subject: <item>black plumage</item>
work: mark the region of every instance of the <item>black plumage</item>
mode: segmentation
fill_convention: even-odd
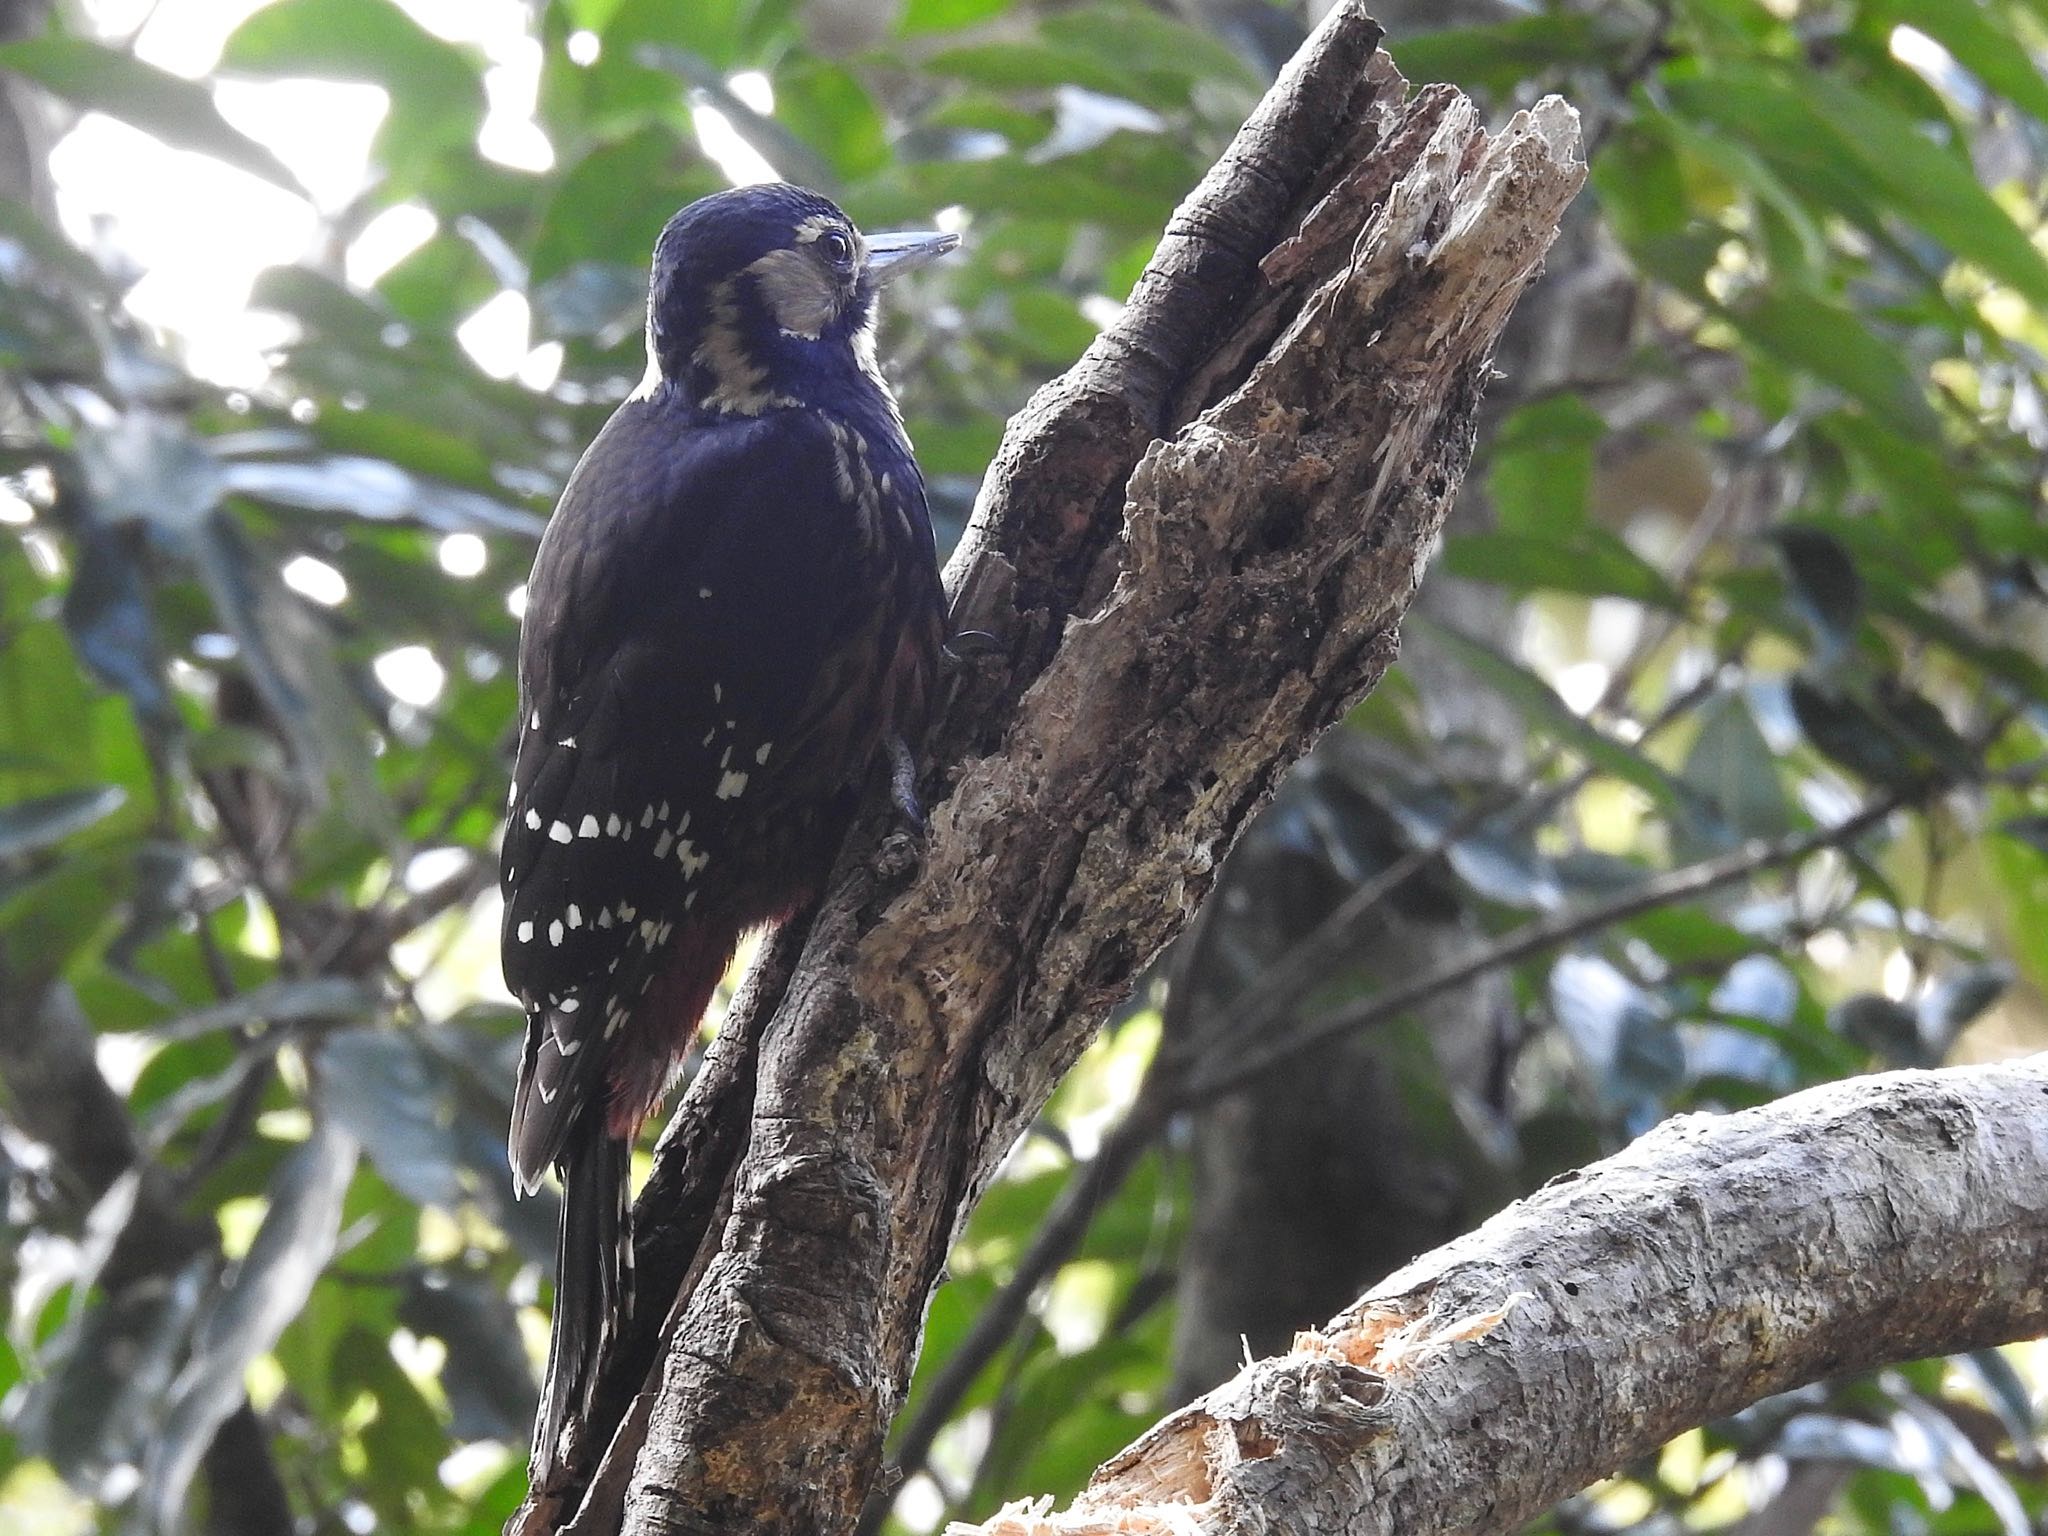
[[[626,1168],[632,1136],[658,1101],[744,931],[781,920],[816,893],[882,749],[921,732],[943,633],[941,595],[921,476],[872,352],[872,306],[882,281],[951,247],[949,236],[861,236],[831,202],[791,186],[731,190],[692,205],[672,219],[657,244],[649,311],[647,380],[602,429],[569,479],[529,580],[520,657],[520,732],[502,859],[504,973],[528,1017],[508,1144],[516,1182],[530,1192],[551,1163],[563,1171],[564,1198],[549,1375],[534,1446],[539,1470],[552,1466],[563,1425],[585,1404],[603,1345],[628,1304]]]

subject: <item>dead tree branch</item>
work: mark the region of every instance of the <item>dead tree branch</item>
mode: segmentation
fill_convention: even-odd
[[[1106,1464],[1067,1513],[1014,1506],[972,1531],[994,1536],[1331,1531],[1473,1536],[1512,1532],[1548,1506],[1697,1425],[1775,1393],[1846,1371],[2010,1342],[2048,1331],[2048,1056],[2003,1065],[1873,1076],[1825,1086],[1744,1113],[1670,1120],[1611,1158],[1569,1175],[1390,1277],[1331,1323],[1171,1416]]]

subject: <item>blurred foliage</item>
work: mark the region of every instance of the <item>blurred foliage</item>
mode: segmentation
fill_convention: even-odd
[[[497,981],[490,848],[504,783],[518,586],[549,503],[579,449],[640,374],[642,265],[663,218],[751,155],[885,228],[957,208],[968,252],[903,295],[883,339],[950,540],[1009,415],[1113,314],[1165,221],[1305,31],[1306,17],[1260,0],[905,0],[892,7],[796,0],[537,0],[530,12],[479,7],[507,37],[441,36],[453,13],[385,0],[279,0],[254,11],[190,79],[82,18],[0,48],[17,112],[108,116],[272,186],[318,216],[305,256],[262,273],[249,300],[277,338],[243,378],[200,367],[204,337],[140,324],[117,209],[0,203],[0,1062],[85,1040],[132,1125],[81,1122],[90,1104],[15,1102],[0,1127],[12,1306],[0,1359],[0,1526],[104,1530],[183,1508],[200,1453],[246,1390],[305,1529],[495,1532],[521,1492],[553,1210],[511,1200],[501,1138],[518,1025]],[[1493,511],[1449,540],[1439,565],[1513,605],[1507,642],[1440,623],[1418,632],[1518,721],[1512,750],[1473,751],[1398,674],[1339,732],[1378,767],[1323,753],[1253,833],[1342,895],[1408,856],[1477,938],[1884,805],[1894,811],[1841,845],[1690,900],[1654,901],[1576,946],[1512,968],[1520,1024],[1508,1090],[1482,1112],[1487,1183],[1503,1198],[1680,1110],[1748,1105],[1844,1073],[2041,1046],[2048,957],[2044,519],[2048,6],[2036,0],[1591,0],[1458,10],[1483,22],[1391,40],[1411,79],[1456,81],[1502,113],[1557,88],[1585,112],[1594,177],[1550,282],[1593,281],[1608,345],[1502,382],[1474,478]],[[2040,1353],[2016,1349],[1811,1389],[1706,1428],[1556,1512],[1560,1529],[1719,1528],[1789,1507],[1818,1467],[1835,1530],[2017,1536],[2042,1522]],[[895,1514],[913,1529],[1023,1493],[1066,1493],[1160,1410],[1187,1172],[1173,1135],[1142,1157],[937,1426]],[[1062,1188],[1131,1101],[1174,998],[1163,977],[1103,1036],[973,1218],[932,1310],[912,1411],[1026,1255]],[[250,137],[228,105],[310,80],[368,83],[385,96],[362,185],[340,200],[306,192],[286,141]],[[1247,881],[1197,938],[1228,957],[1280,908]],[[524,58],[540,156],[482,150]],[[147,1210],[196,1221],[200,1241],[133,1253]],[[117,1143],[149,1177],[81,1168],[66,1142]],[[417,243],[352,281],[350,256],[408,221]],[[469,324],[490,305],[516,337],[487,370]],[[1424,1048],[1408,1060],[1418,1105],[1452,1103]],[[1327,1007],[1374,981],[1347,972],[1315,997]]]

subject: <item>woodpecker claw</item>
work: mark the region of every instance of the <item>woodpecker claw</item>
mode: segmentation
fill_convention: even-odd
[[[925,814],[917,793],[917,765],[909,745],[900,735],[892,733],[885,742],[891,765],[890,785],[893,804],[910,829],[920,834],[926,829]]]
[[[978,630],[969,630],[957,633],[943,645],[942,649],[949,658],[956,662],[966,662],[999,652],[1004,644],[999,637],[990,632]]]

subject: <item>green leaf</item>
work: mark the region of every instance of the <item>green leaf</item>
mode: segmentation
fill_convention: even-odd
[[[1829,1011],[1829,1025],[1835,1032],[1894,1065],[1926,1068],[1938,1064],[1938,1058],[1930,1051],[1922,1035],[1919,1015],[1913,1009],[1879,994],[1868,993],[1851,996]]]
[[[1813,208],[1792,189],[1765,158],[1734,138],[1704,130],[1676,114],[1665,114],[1655,119],[1689,159],[1721,175],[1734,187],[1746,189],[1756,200],[1760,211],[1774,217],[1792,237],[1789,247],[1782,241],[1772,245],[1772,258],[1781,271],[1788,269],[1812,275],[1827,270],[1829,249]]]
[[[256,1358],[267,1351],[304,1305],[337,1240],[344,1196],[357,1161],[355,1143],[337,1128],[316,1122],[312,1136],[280,1169],[269,1191],[269,1207],[245,1259],[214,1297],[151,1452],[144,1484],[146,1501],[160,1529],[172,1529],[183,1506],[186,1489],[217,1429],[241,1401],[244,1372]]]
[[[1707,71],[1691,60],[1666,67],[1663,85],[1674,119],[1689,125],[1704,142],[1719,138],[1747,147],[1780,176],[1793,199],[1839,212],[1864,228],[1875,230],[1881,222],[1877,210],[1885,200],[1884,184],[1817,108],[1803,87],[1810,75],[1794,77],[1772,66],[1747,61],[1719,63]]]
[[[1588,61],[1596,54],[1597,35],[1590,17],[1569,11],[1520,18],[1493,26],[1448,29],[1400,38],[1391,44],[1397,64],[1412,83],[1444,82],[1501,94],[1547,68]]]
[[[80,659],[98,682],[125,695],[145,722],[158,732],[173,728],[178,720],[164,677],[150,598],[138,547],[142,541],[126,537],[129,532],[95,519],[79,532],[78,567],[63,601],[63,618]]]
[[[1668,245],[1686,233],[1694,217],[1680,162],[1669,137],[1654,118],[1619,122],[1605,145],[1596,153],[1589,173],[1610,227],[1628,248],[1642,253]]]
[[[1242,58],[1211,34],[1180,21],[1157,8],[1133,3],[1105,3],[1049,10],[1041,23],[1041,34],[1056,47],[1110,61],[1127,80],[1126,89],[1110,93],[1129,96],[1131,83],[1140,85],[1139,97],[1159,106],[1186,110],[1185,90],[1174,96],[1168,82],[1230,82],[1257,89],[1264,86]],[[1149,84],[1161,94],[1150,94],[1143,87]]]
[[[1956,508],[1954,474],[1943,456],[1923,438],[1898,433],[1870,415],[1843,409],[1814,419],[1813,428],[1840,446],[1865,473],[1873,491],[1891,507],[1918,522],[1932,523],[1953,517]]]
[[[1130,81],[1111,62],[1083,52],[1052,47],[1043,43],[977,43],[945,50],[928,57],[923,67],[931,74],[1006,89],[1044,89],[1064,84],[1080,85],[1112,95],[1126,94]]]
[[[1842,542],[1817,527],[1787,524],[1771,531],[1771,538],[1790,580],[1794,601],[1827,653],[1840,655],[1852,645],[1864,608],[1864,584],[1855,564]]]
[[[1896,107],[1825,72],[1802,70],[1797,73],[1738,66],[1716,69],[1687,94],[1689,100],[1772,159],[1824,173],[1828,181],[1874,195],[1873,202],[1919,226],[1954,252],[2039,304],[2048,304],[2048,263],[2000,204],[1978,183],[1968,158],[1934,142],[1919,121]]]
[[[1988,88],[2039,120],[2048,122],[2048,85],[2026,47],[2019,45],[2008,26],[1989,20],[1977,0],[1883,0],[1879,9],[1933,38]]]
[[[94,260],[43,219],[34,208],[12,198],[0,197],[0,237],[20,247],[35,263],[83,293],[104,300],[117,300],[119,291]]]
[[[1836,681],[1800,676],[1790,684],[1790,702],[1798,724],[1816,750],[1872,782],[1896,789],[1910,788],[1931,776],[1968,777],[1977,769],[1970,746],[1959,738],[1933,703],[1891,678],[1880,679],[1868,698]]]
[[[333,1385],[342,1401],[364,1392],[376,1403],[376,1414],[359,1430],[364,1458],[379,1473],[364,1489],[385,1524],[401,1529],[421,1529],[423,1514],[445,1504],[449,1496],[436,1475],[448,1441],[434,1408],[392,1357],[387,1333],[359,1325],[348,1330],[335,1344],[332,1359]]]
[[[0,861],[15,859],[49,847],[113,814],[127,801],[127,792],[118,785],[106,785],[95,789],[66,791],[34,798],[0,808]]]
[[[1487,484],[1503,531],[1515,534],[1561,536],[1584,522],[1594,468],[1594,448],[1606,433],[1605,420],[1574,393],[1544,398],[1517,410],[1504,421],[1494,442]]]
[[[1898,621],[1915,634],[1931,640],[1988,678],[2007,683],[2033,702],[2048,703],[2048,667],[2023,647],[1982,640],[1967,627],[1924,601],[1927,589],[1878,571],[1871,571],[1868,600],[1872,611]]]
[[[1952,1041],[1961,1030],[1994,1004],[2010,989],[2016,977],[2012,968],[2001,962],[1961,965],[1943,973],[1919,1002],[1920,1021],[1928,1038],[1945,1044]]]
[[[886,171],[892,158],[884,116],[859,78],[850,70],[822,61],[802,61],[779,71],[775,77],[775,117],[756,121],[783,125],[778,131],[780,140],[804,146],[807,158],[788,164],[787,173],[798,177],[809,164],[820,164],[840,182],[850,182]],[[760,146],[770,159],[783,164],[766,144]],[[745,121],[733,118],[743,133],[749,132]]]
[[[220,114],[207,86],[165,72],[124,52],[73,37],[51,36],[0,44],[0,66],[33,80],[82,111],[100,111],[119,118],[175,146],[204,152],[295,194],[305,195],[296,178],[272,152],[232,127]]]
[[[691,50],[648,42],[635,49],[636,61],[668,71],[689,83],[695,93],[725,116],[735,132],[786,178],[837,196],[842,183],[834,162],[813,145],[833,143],[833,134],[815,121],[820,114],[812,111],[810,126],[824,137],[809,140],[784,121],[778,104],[777,117],[763,116],[733,93],[720,70]],[[845,76],[837,105],[851,114],[856,110],[855,99],[866,106],[869,134],[848,134],[850,141],[868,137],[878,143],[881,131],[878,118],[858,83]],[[818,68],[797,71],[796,89],[801,90],[803,74],[817,75]],[[858,160],[861,144],[849,144]]]
[[[1658,765],[1608,736],[1570,709],[1548,683],[1491,647],[1451,627],[1411,611],[1406,625],[1423,630],[1480,680],[1516,706],[1532,725],[1542,728],[1603,771],[1642,790],[1669,812],[1678,812],[1685,798],[1680,788]]]
[[[1723,846],[1734,840],[1782,835],[1792,820],[1775,760],[1741,692],[1720,695],[1701,711],[1701,725],[1681,772],[1682,780],[1714,807],[1719,825],[1710,841]]]
[[[216,514],[194,532],[187,547],[223,627],[237,637],[246,673],[292,744],[294,760],[317,804],[333,792],[351,828],[385,840],[392,834],[391,811],[380,790],[360,702],[335,654],[331,634],[305,603],[286,588],[274,564],[258,555],[238,522]]]
[[[452,333],[463,318],[501,291],[502,282],[473,244],[451,230],[443,229],[395,264],[375,284],[376,292],[410,325],[432,331]]]
[[[1996,828],[2003,835],[2028,845],[2043,855],[2048,855],[2048,814],[2031,814],[2010,818]]]
[[[374,521],[407,521],[440,531],[507,532],[538,540],[545,519],[468,489],[421,480],[385,460],[351,456],[327,456],[308,461],[244,460],[227,463],[222,471],[229,491],[275,505],[341,513]]]
[[[1058,368],[1072,362],[1095,338],[1098,328],[1079,311],[1072,296],[1049,288],[1024,285],[1011,295],[1011,315],[1016,344],[1022,353]]]
[[[1932,436],[1935,418],[1924,397],[1919,379],[1902,358],[1898,346],[1873,332],[1868,320],[1813,294],[1764,287],[1723,313],[1748,339],[1776,357],[1843,390],[1893,430],[1917,437]]]
[[[461,1153],[446,1073],[408,1032],[359,1027],[336,1034],[321,1051],[317,1097],[325,1112],[358,1141],[388,1182],[413,1202],[454,1210],[462,1204],[465,1190]]]
[[[686,178],[680,144],[667,128],[649,125],[625,137],[593,148],[562,176],[539,220],[539,231],[529,256],[530,280],[537,285],[583,261],[646,261],[662,226],[677,206],[719,186],[717,180],[701,169]],[[632,197],[620,197],[620,188],[634,188]]]
[[[899,32],[906,37],[956,29],[995,17],[1010,9],[1015,0],[907,0],[899,24]]]
[[[312,1023],[332,1023],[374,1014],[378,997],[360,982],[334,975],[268,982],[213,1005],[187,1012],[148,1027],[148,1035],[158,1043],[192,1038],[221,1031]]]
[[[1553,590],[1592,596],[1618,596],[1672,612],[1683,612],[1683,601],[1659,572],[1605,529],[1585,526],[1566,538],[1503,531],[1455,536],[1446,542],[1444,564],[1454,574],[1498,583],[1516,590]]]
[[[464,50],[433,35],[390,0],[278,0],[251,15],[225,42],[220,68],[274,77],[295,76],[366,81],[382,86],[390,97],[390,112],[378,135],[379,160],[403,177],[419,159],[449,145],[473,143],[485,112],[485,95],[478,64]]]

